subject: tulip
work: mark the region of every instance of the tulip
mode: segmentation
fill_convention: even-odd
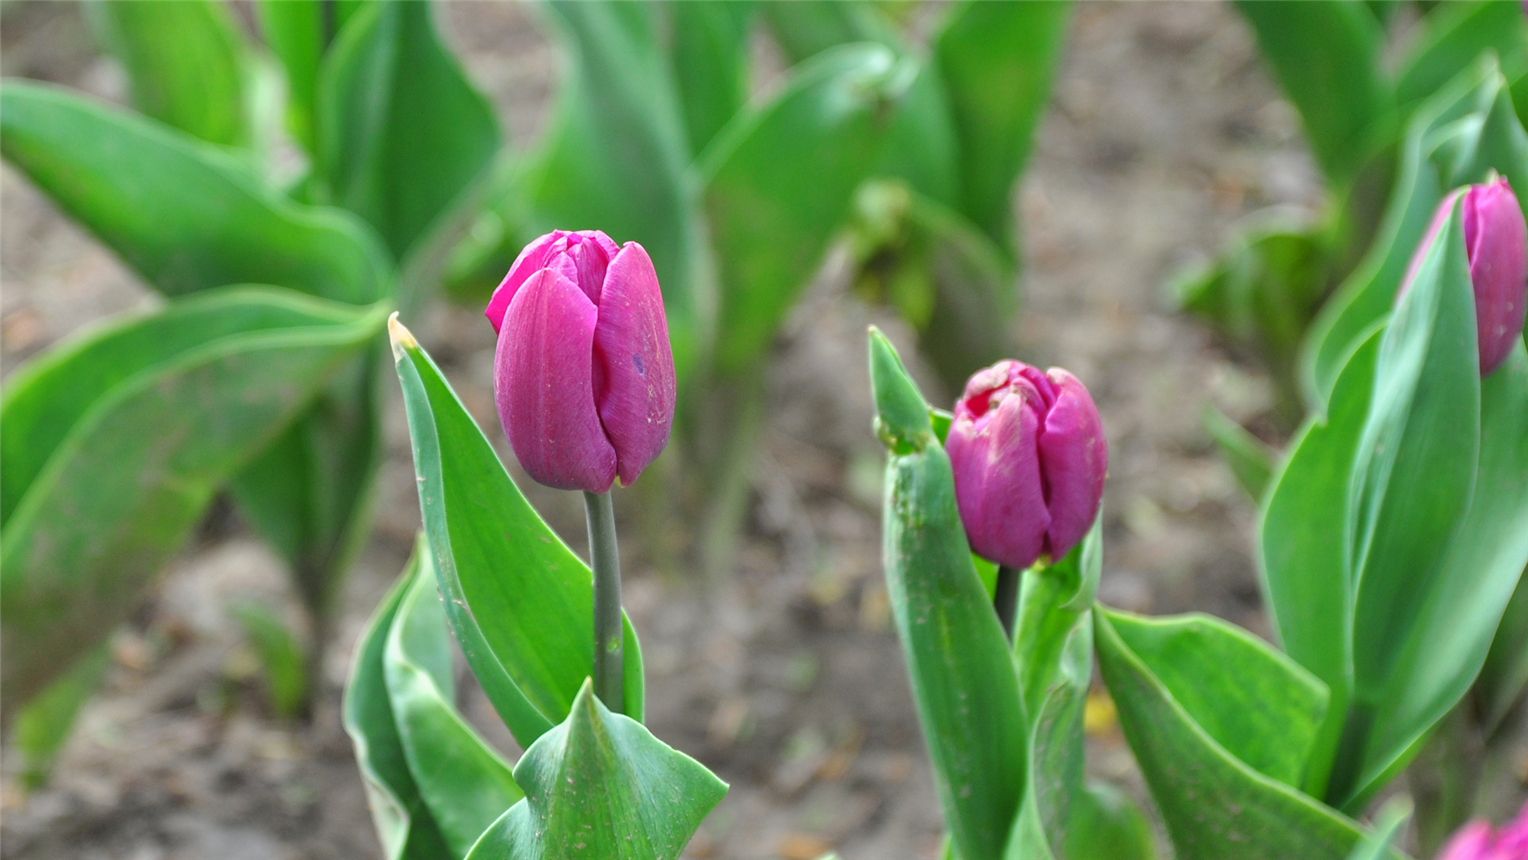
[[[1444,847],[1436,860],[1528,860],[1528,805],[1525,805],[1514,820],[1496,831],[1484,820],[1471,821],[1459,829]]]
[[[485,313],[499,335],[495,359],[495,398],[502,425],[520,464],[533,479],[550,487],[605,493],[616,481],[629,486],[666,446],[672,423],[677,389],[660,288],[652,262],[643,247],[633,241],[619,247],[601,231],[555,231],[532,242],[520,254],[490,300]]]
[[[1004,360],[973,375],[956,405],[946,444],[954,474],[957,505],[973,551],[983,557],[1016,570],[1029,567],[1042,557],[1062,558],[1086,535],[1099,511],[1107,464],[1107,446],[1098,412],[1086,388],[1072,374],[1055,367],[1046,372],[1014,360]]]
[[[1441,203],[1425,238],[1415,253],[1399,294],[1405,293],[1433,239],[1451,214],[1462,194],[1462,217],[1469,269],[1476,309],[1480,372],[1482,377],[1490,375],[1507,357],[1523,331],[1528,301],[1528,233],[1523,213],[1506,178],[1499,178],[1494,181],[1471,186],[1451,194]]]

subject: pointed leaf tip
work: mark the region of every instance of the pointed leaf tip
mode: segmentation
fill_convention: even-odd
[[[903,365],[894,347],[879,329],[873,326],[869,329],[869,355],[872,386],[877,411],[875,426],[877,437],[894,453],[903,454],[921,450],[934,436],[929,407]]]
[[[390,314],[387,322],[389,337],[395,362],[402,359],[404,350],[417,350],[419,346],[413,335],[398,319],[399,313],[395,311]]]

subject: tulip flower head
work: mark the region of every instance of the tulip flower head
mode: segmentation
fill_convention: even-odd
[[[600,231],[554,231],[535,240],[521,252],[484,311],[499,336],[495,360],[495,400],[504,430],[521,465],[533,479],[550,487],[606,492],[617,479],[627,486],[663,451],[669,436],[675,407],[676,381],[659,283],[648,253],[635,241],[619,246]]]
[[[1470,274],[1475,301],[1481,376],[1488,376],[1505,360],[1523,331],[1528,302],[1528,234],[1523,212],[1506,178],[1499,178],[1494,181],[1471,186],[1451,194],[1440,204],[1427,235],[1415,253],[1399,294],[1405,293],[1417,271],[1426,252],[1462,195],[1461,213]]]
[[[973,550],[980,556],[1012,568],[1027,568],[1043,556],[1060,559],[1086,535],[1098,513],[1107,467],[1107,446],[1098,412],[1085,386],[1068,372],[1055,367],[1046,372],[1014,360],[1004,360],[973,375],[956,405],[946,444],[953,468],[958,509]]]
[[[1459,829],[1444,847],[1436,860],[1528,860],[1528,805],[1525,805],[1514,820],[1495,831],[1487,821],[1479,820],[1471,821]]]

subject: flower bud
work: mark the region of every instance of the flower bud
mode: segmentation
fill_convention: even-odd
[[[1523,331],[1528,302],[1528,232],[1523,213],[1506,178],[1471,186],[1447,196],[1440,205],[1427,234],[1415,253],[1399,294],[1404,294],[1420,266],[1423,257],[1462,194],[1461,214],[1470,275],[1475,300],[1479,353],[1479,366],[1482,377],[1490,375],[1507,357]]]
[[[620,247],[600,231],[556,231],[536,239],[520,253],[484,312],[499,334],[495,360],[495,398],[502,426],[521,465],[534,480],[555,488],[605,493],[617,479],[629,486],[666,446],[675,408],[676,380],[659,283],[648,253],[634,241]]]
[[[1107,465],[1107,446],[1098,412],[1086,388],[1068,372],[1055,367],[1046,372],[1014,360],[1004,360],[972,376],[955,408],[946,443],[953,468],[957,503],[972,549],[982,557],[1013,568],[1028,568],[1041,556],[1060,559],[1086,535],[1099,511]]]
[[[1469,822],[1457,830],[1439,854],[1436,860],[1525,860],[1528,856],[1528,805],[1525,805],[1514,820],[1495,832],[1487,821],[1477,820]]]

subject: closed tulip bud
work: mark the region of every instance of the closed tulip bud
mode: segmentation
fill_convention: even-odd
[[[1088,532],[1099,510],[1107,466],[1107,446],[1098,412],[1086,388],[1072,374],[1055,367],[1046,372],[1014,360],[1004,360],[972,376],[956,406],[946,442],[953,469],[958,509],[974,553],[1011,568],[1027,568],[1043,555],[1057,560],[1071,550]]]
[[[555,231],[532,242],[519,255],[484,312],[499,334],[495,360],[495,398],[502,425],[520,464],[533,479],[550,487],[604,493],[617,480],[629,486],[666,446],[672,423],[677,389],[659,282],[647,252],[634,241],[620,247],[600,231]]]
[[[1438,856],[1437,860],[1528,860],[1528,805],[1524,805],[1516,819],[1496,831],[1484,820],[1471,821],[1459,829],[1450,839]]]
[[[1482,377],[1488,376],[1505,360],[1523,331],[1528,302],[1528,234],[1523,213],[1507,179],[1501,178],[1450,194],[1440,206],[1426,237],[1416,251],[1399,294],[1404,294],[1420,266],[1422,259],[1462,194],[1461,212],[1469,269],[1475,301],[1479,352],[1479,366]]]

